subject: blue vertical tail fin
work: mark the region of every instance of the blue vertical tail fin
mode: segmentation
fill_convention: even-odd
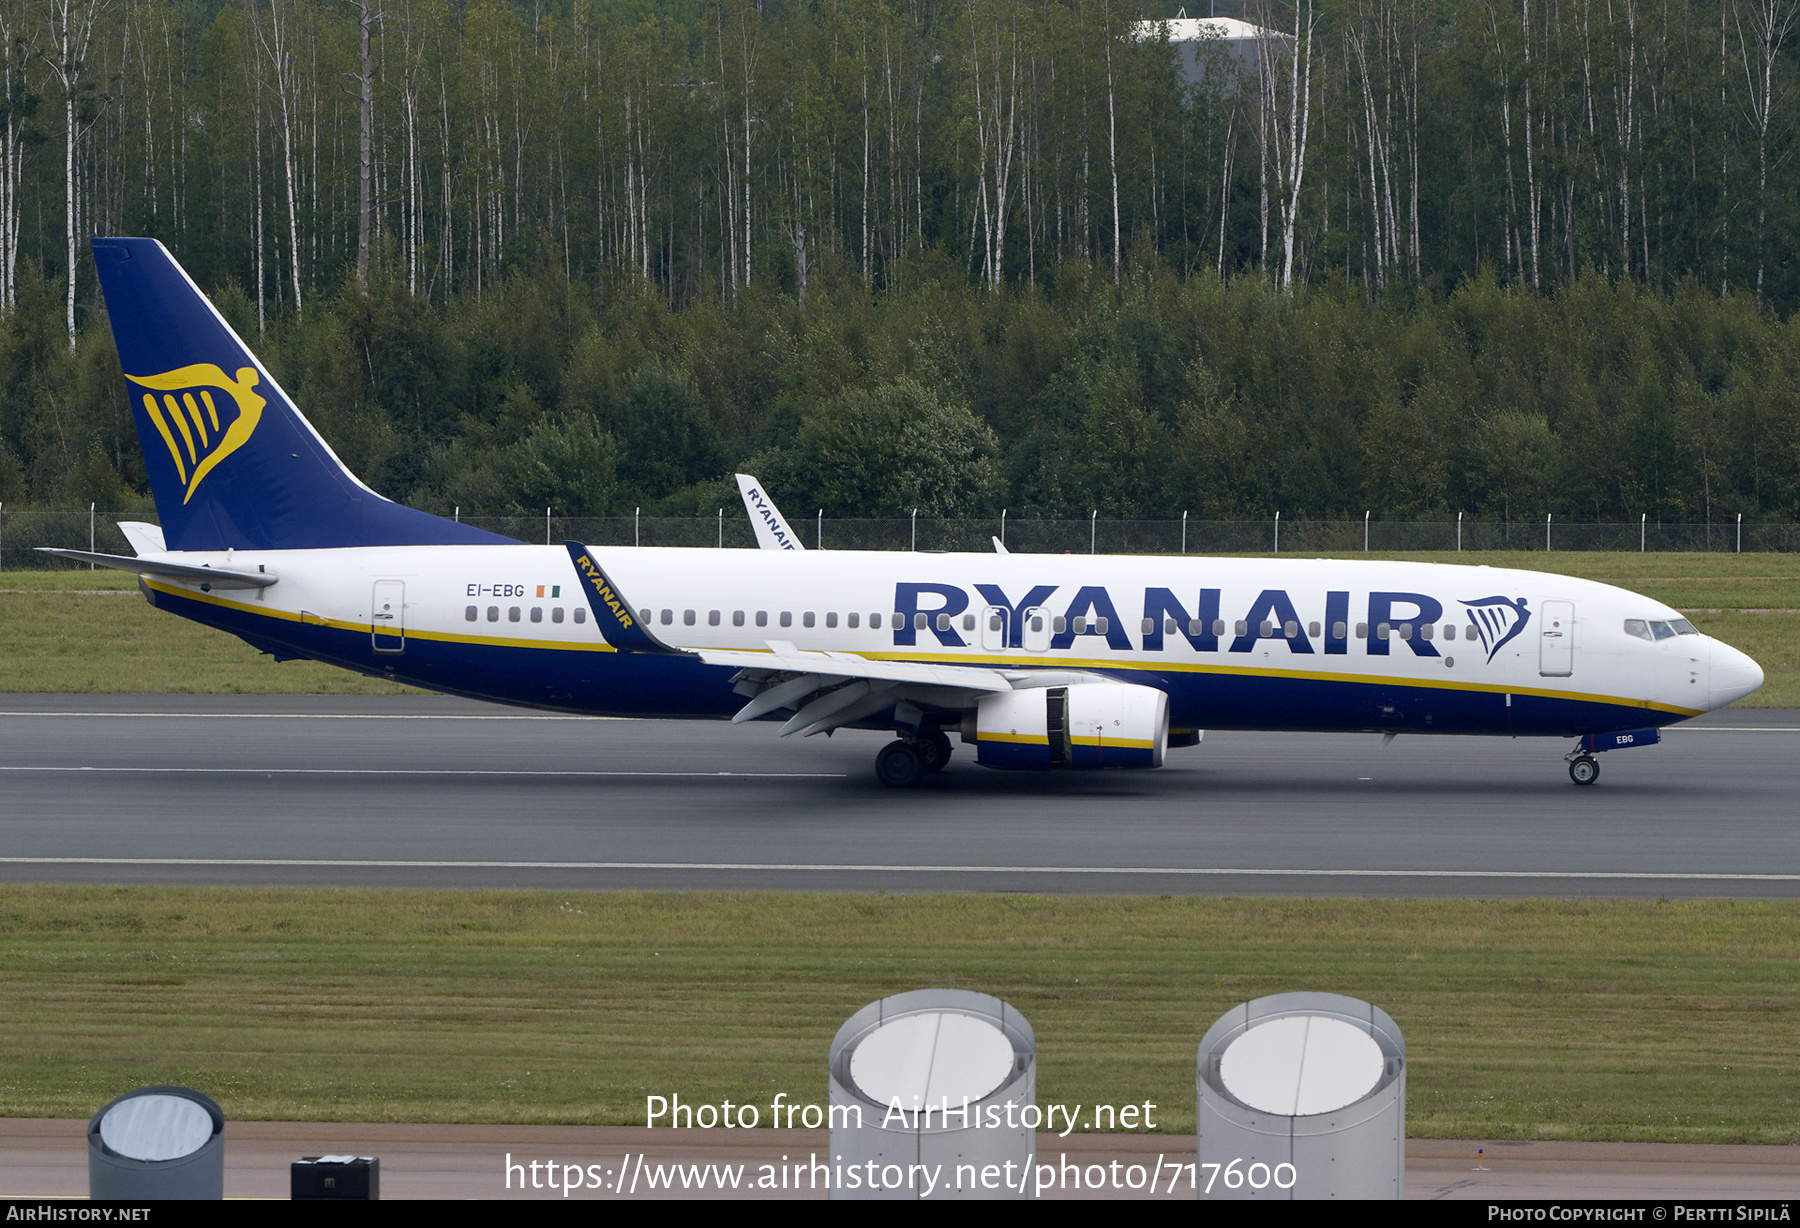
[[[159,241],[139,238],[95,238],[94,255],[167,548],[175,551],[451,544],[511,544],[513,540],[394,503],[370,490],[351,473]]]

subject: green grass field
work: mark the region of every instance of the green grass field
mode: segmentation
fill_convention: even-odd
[[[409,689],[309,662],[276,663],[235,638],[156,611],[135,594],[133,577],[119,572],[60,569],[0,573],[0,692],[399,694]],[[1767,684],[1740,707],[1800,707],[1800,554],[1472,553],[1399,554],[1395,558],[1550,570],[1619,585],[1689,611],[1697,626],[1752,655],[1765,669]]]
[[[1037,1029],[1040,1103],[1154,1103],[1163,1130],[1193,1131],[1195,1049],[1207,1025],[1237,1002],[1286,989],[1328,989],[1376,1001],[1393,1015],[1409,1041],[1408,1130],[1410,1136],[1800,1142],[1800,902],[1634,902],[1150,899],[940,895],[451,892],[0,886],[0,1115],[81,1117],[133,1086],[175,1082],[208,1091],[233,1119],[637,1123],[647,1094],[767,1104],[775,1092],[822,1103],[826,1047],[841,1021],[876,997],[923,986],[971,987],[1012,1001]]]

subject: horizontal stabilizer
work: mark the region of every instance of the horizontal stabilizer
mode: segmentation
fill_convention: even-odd
[[[37,547],[39,552],[137,574],[204,584],[220,589],[255,589],[266,588],[277,583],[278,576],[261,571],[246,572],[171,562],[141,557],[131,557],[47,547]]]
[[[162,531],[159,525],[147,522],[119,521],[117,525],[137,555],[166,552],[168,548]]]

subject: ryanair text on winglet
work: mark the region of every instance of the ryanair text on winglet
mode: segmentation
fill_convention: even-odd
[[[628,629],[634,626],[634,620],[610,587],[597,567],[584,555],[577,559],[578,566],[600,599],[611,611],[622,627]]]

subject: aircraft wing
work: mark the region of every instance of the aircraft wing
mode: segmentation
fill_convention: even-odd
[[[750,700],[732,719],[735,724],[784,708],[795,713],[781,728],[781,735],[825,733],[891,708],[904,706],[960,709],[971,707],[980,694],[1013,690],[1013,684],[997,670],[928,663],[872,660],[855,654],[800,651],[788,643],[773,641],[769,652],[699,649],[691,653],[708,664],[740,667],[734,681],[738,691]]]
[[[981,694],[1013,690],[1014,682],[999,670],[924,662],[873,660],[856,654],[802,651],[788,641],[768,641],[768,652],[718,649],[684,649],[667,644],[633,615],[633,608],[584,544],[571,541],[565,544],[604,638],[618,652],[686,656],[714,666],[737,667],[734,688],[750,700],[733,718],[735,724],[785,708],[795,711],[780,733],[822,733],[873,716],[889,708],[909,708],[922,720],[926,708],[961,710],[972,707]]]
[[[1014,686],[998,671],[976,667],[941,665],[930,663],[874,660],[849,653],[827,653],[801,651],[790,646],[769,652],[699,649],[692,652],[709,665],[735,665],[747,671],[805,674],[996,692],[1012,690]]]
[[[736,474],[736,481],[757,537],[759,548],[769,550],[804,551],[805,547],[756,478],[746,474]]]

